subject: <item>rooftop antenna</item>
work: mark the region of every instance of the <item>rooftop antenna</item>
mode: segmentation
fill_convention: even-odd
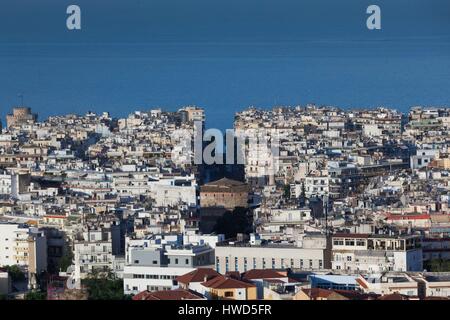
[[[19,93],[18,96],[19,99],[20,97],[21,105],[22,106],[24,106],[24,97],[23,93]]]

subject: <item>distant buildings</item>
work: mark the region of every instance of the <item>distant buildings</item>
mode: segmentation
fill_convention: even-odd
[[[7,124],[7,128],[9,128],[13,126],[17,126],[29,124],[33,124],[37,119],[37,115],[32,113],[30,108],[26,107],[14,107],[13,110],[12,114],[8,114],[6,117]]]
[[[309,105],[268,109],[249,108],[236,114],[234,126],[237,134],[261,133],[262,144],[243,143],[244,164],[206,166],[195,164],[193,145],[198,121],[204,131],[204,109],[190,106],[171,112],[158,109],[134,112],[118,120],[108,113],[52,116],[42,122],[27,108],[14,108],[0,137],[0,266],[18,265],[25,272],[29,289],[44,288],[47,280],[49,299],[87,299],[87,292],[81,289],[83,280],[99,273],[123,280],[123,293],[133,295],[136,300],[193,299],[229,299],[334,300],[447,298],[449,285],[446,273],[429,272],[448,268],[450,227],[450,108],[413,108],[407,116],[388,108],[350,110],[327,106]],[[215,234],[224,220],[233,227],[233,218],[246,218],[246,230]],[[237,167],[243,170],[242,182],[227,178]],[[0,272],[0,287],[6,287],[5,273]]]

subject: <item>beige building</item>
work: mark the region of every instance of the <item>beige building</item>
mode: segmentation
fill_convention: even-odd
[[[248,202],[250,189],[248,185],[242,182],[233,180],[226,178],[225,178],[206,184],[201,187],[200,196],[200,203],[201,207],[222,207],[228,209],[233,209],[237,207],[248,207]]]
[[[382,295],[394,294],[396,293],[409,296],[419,296],[419,289],[418,282],[411,277],[405,273],[385,273],[381,274],[366,276],[360,275],[356,280],[360,287],[364,293],[372,293]]]
[[[14,107],[13,110],[12,114],[8,114],[6,117],[7,125],[8,128],[12,126],[24,124],[33,123],[37,120],[37,115],[32,113],[30,108],[26,107]]]
[[[422,293],[426,297],[438,297],[445,298],[450,297],[450,273],[446,272],[440,273],[425,273],[415,278],[419,283]]]

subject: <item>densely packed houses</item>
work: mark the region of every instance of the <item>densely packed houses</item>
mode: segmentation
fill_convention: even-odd
[[[234,128],[237,145],[244,163],[208,165],[195,163],[195,138],[205,130],[203,109],[193,106],[170,112],[159,109],[133,112],[127,118],[117,119],[106,113],[96,114],[52,116],[42,121],[27,107],[14,108],[0,134],[0,293],[18,297],[31,290],[47,291],[49,299],[85,297],[84,280],[99,274],[107,274],[123,281],[123,295],[132,295],[134,300],[189,299],[287,299],[294,300],[411,299],[446,298],[450,296],[449,265],[450,235],[449,182],[450,108],[413,107],[407,115],[388,108],[352,110],[309,105],[268,109],[249,108],[236,114]],[[24,280],[13,279],[9,270],[14,266],[24,273]],[[208,149],[208,141],[201,140],[201,151]],[[255,134],[259,137],[256,144],[251,139]],[[220,171],[223,177],[211,179]],[[242,166],[243,171],[228,168]]]

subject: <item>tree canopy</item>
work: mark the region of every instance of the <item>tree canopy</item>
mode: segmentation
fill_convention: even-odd
[[[82,280],[82,285],[87,289],[88,295],[88,300],[127,300],[129,297],[123,294],[123,280],[119,278],[110,271],[106,272],[101,272],[95,271],[89,274],[87,278]]]

